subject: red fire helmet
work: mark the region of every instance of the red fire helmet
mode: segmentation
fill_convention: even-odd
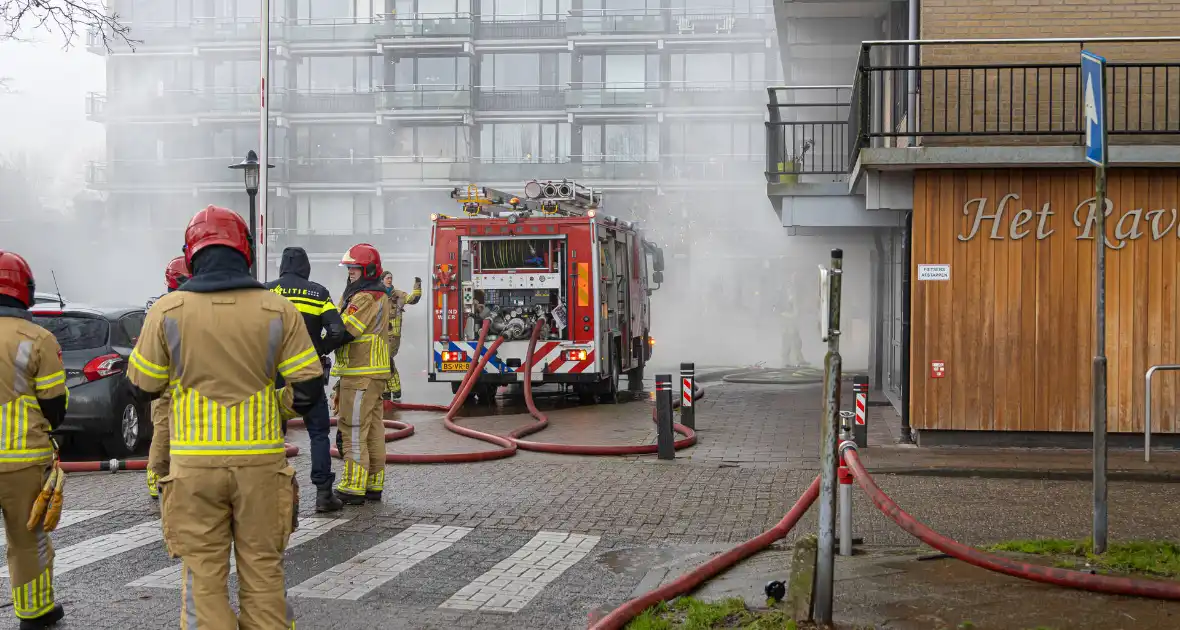
[[[361,268],[363,279],[378,279],[383,272],[380,255],[377,249],[369,244],[363,243],[354,246],[345,254],[340,264],[341,266]]]
[[[226,208],[210,205],[196,214],[189,223],[185,233],[185,261],[191,270],[193,256],[206,247],[217,245],[230,247],[245,256],[248,266],[253,261],[253,245],[247,223],[235,212]]]
[[[184,256],[180,256],[171,260],[167,265],[165,271],[165,277],[167,286],[169,290],[175,290],[192,275],[188,264]]]
[[[35,282],[31,269],[25,259],[16,253],[0,250],[0,295],[5,295],[15,298],[28,306],[32,305],[35,291]]]

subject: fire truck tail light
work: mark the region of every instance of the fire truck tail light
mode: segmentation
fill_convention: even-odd
[[[656,340],[653,338],[655,337],[649,337],[648,342],[649,340],[649,345],[655,346]]]
[[[443,351],[441,355],[442,362],[467,362],[468,360],[467,353],[459,351]]]
[[[586,360],[587,356],[587,350],[570,350],[565,352],[567,361],[582,361]]]
[[[577,302],[579,307],[585,307],[590,305],[590,263],[578,263],[577,268]]]

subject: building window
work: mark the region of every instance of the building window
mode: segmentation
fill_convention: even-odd
[[[422,89],[451,89],[470,86],[470,60],[465,57],[445,57],[424,56],[394,59],[393,64],[393,82],[395,86],[418,86]]]
[[[349,125],[330,124],[326,125],[307,125],[296,128],[296,152],[298,156],[314,159],[348,159],[372,157],[371,138],[376,129],[373,125]]]
[[[297,67],[297,88],[302,91],[335,92],[368,92],[384,83],[381,74],[382,60],[378,57],[366,56],[362,57],[303,57]]]
[[[587,55],[582,58],[582,82],[588,89],[643,89],[647,87],[657,87],[660,79],[659,64],[659,55],[652,55],[621,54],[623,55]]]
[[[570,153],[570,125],[566,123],[495,123],[482,125],[480,132],[480,159],[486,161],[513,163],[519,162],[523,163],[536,162],[552,163],[568,160]]]
[[[308,21],[314,23],[332,23],[341,22],[345,23],[371,20],[374,15],[374,0],[298,0],[298,18],[302,21]]]
[[[666,154],[676,159],[686,159],[690,161],[711,157],[729,156],[746,161],[756,161],[765,159],[765,131],[763,123],[753,122],[715,122],[711,123],[674,123],[668,126],[668,145]]]
[[[443,126],[407,126],[392,128],[394,156],[420,158],[438,161],[467,160],[470,154],[467,127]]]
[[[583,0],[583,11],[588,12],[625,15],[659,15],[661,0]]]
[[[354,233],[354,211],[355,195],[347,194],[308,194],[296,198],[296,230],[299,235],[346,235]]]
[[[485,89],[503,89],[565,86],[569,82],[570,68],[570,53],[494,53],[483,55],[480,60],[480,86]]]
[[[671,79],[674,87],[681,84],[720,83],[765,83],[764,53],[751,53],[671,54]]]
[[[158,26],[174,24],[186,24],[190,22],[192,17],[192,0],[134,0],[119,4],[119,14],[122,22],[134,26],[146,26],[153,25]]]
[[[466,16],[470,14],[471,8],[470,0],[396,0],[394,4],[394,15],[400,19],[412,19],[416,18],[427,19]]]
[[[581,159],[586,162],[639,162],[658,161],[660,156],[659,137],[659,124],[641,124],[619,124],[585,125],[582,130],[582,150]]]
[[[480,18],[484,21],[518,22],[523,21],[547,21],[564,19],[569,10],[569,0],[480,0]]]

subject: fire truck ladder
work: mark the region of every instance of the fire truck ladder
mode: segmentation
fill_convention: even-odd
[[[470,184],[464,192],[457,188],[452,190],[451,197],[463,205],[468,216],[491,215],[482,210],[491,205],[547,216],[585,216],[590,212],[598,209],[602,200],[602,193],[569,180],[539,182],[534,179],[524,185],[525,198],[496,189]]]

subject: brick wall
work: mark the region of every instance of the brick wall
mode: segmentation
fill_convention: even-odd
[[[922,0],[922,39],[1054,38],[1175,36],[1180,33],[1180,0]],[[964,69],[960,70],[926,70],[921,75],[921,127],[923,131],[976,130],[1043,130],[1075,128],[1079,109],[1078,72],[1073,68]],[[1109,111],[1115,129],[1180,129],[1180,68],[1116,69],[1113,77],[1108,71]],[[1013,64],[1078,64],[1080,46],[1076,44],[1046,45],[965,45],[924,47],[921,51],[922,65],[971,66]],[[1087,44],[1086,48],[1106,57],[1109,62],[1180,63],[1180,43]],[[1077,144],[1077,136],[1044,136],[974,139],[924,136],[922,144]],[[1114,136],[1111,143],[1176,143],[1175,136]]]

